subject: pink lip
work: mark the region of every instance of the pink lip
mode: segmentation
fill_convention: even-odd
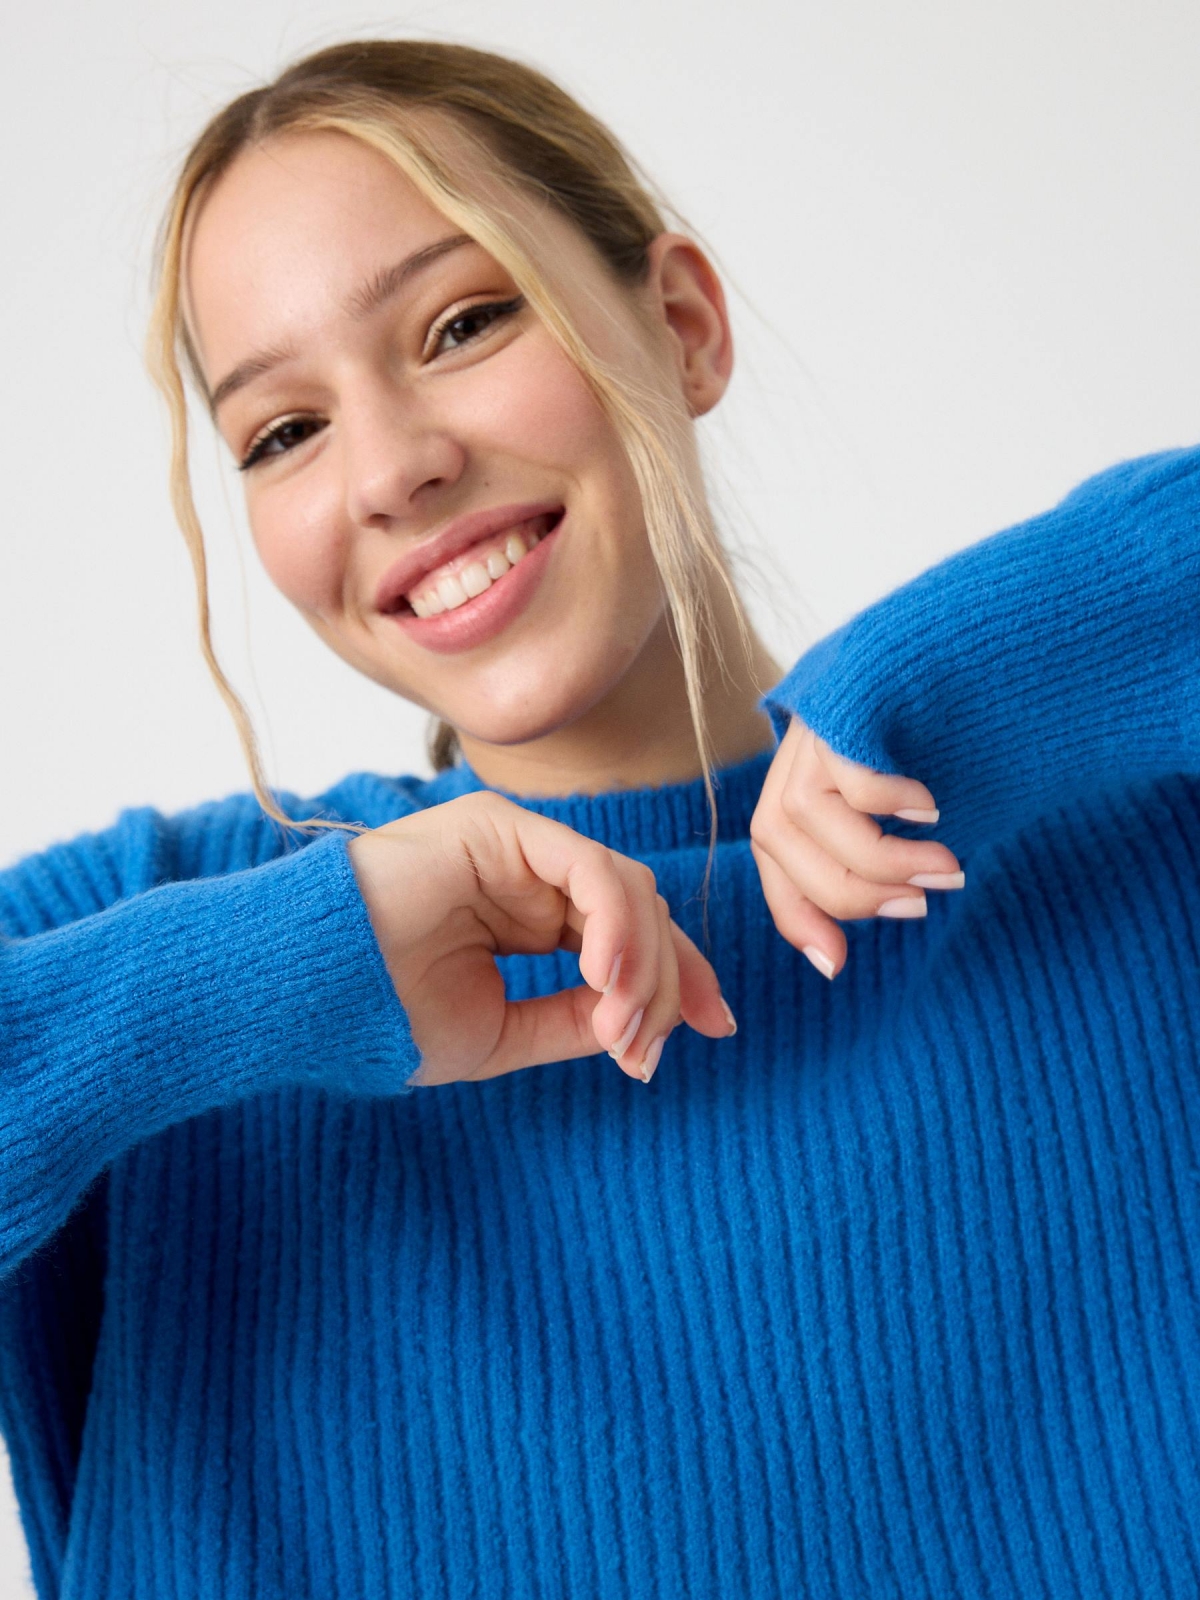
[[[563,511],[562,502],[540,502],[499,506],[475,512],[458,519],[397,560],[384,574],[377,588],[376,609],[382,612],[391,612],[421,578],[476,543],[539,516]]]
[[[461,606],[433,617],[421,618],[409,613],[392,612],[389,618],[416,643],[438,653],[457,653],[481,645],[499,634],[527,605],[541,580],[565,522],[565,513],[553,528],[514,566],[483,593]],[[498,533],[509,522],[489,531]]]

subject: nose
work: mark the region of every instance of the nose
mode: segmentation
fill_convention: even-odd
[[[411,516],[424,491],[432,485],[453,483],[463,470],[466,455],[462,444],[441,420],[431,415],[423,398],[409,393],[402,394],[381,382],[345,397],[339,419],[345,479],[345,508],[350,521],[361,527],[386,528]]]

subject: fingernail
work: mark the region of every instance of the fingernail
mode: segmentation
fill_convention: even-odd
[[[729,1037],[737,1032],[737,1024],[732,1012],[725,1000],[722,996],[721,1003],[729,1028]]]
[[[924,917],[927,913],[927,903],[924,895],[916,897],[907,897],[892,899],[878,907],[877,915],[888,917],[905,918]]]
[[[913,809],[901,809],[892,814],[898,818],[921,823],[933,823],[938,821],[940,814],[938,809]]]
[[[643,1080],[648,1083],[656,1068],[665,1042],[665,1036],[654,1039],[648,1049],[640,1069]]]
[[[619,1060],[620,1056],[627,1050],[636,1034],[644,1013],[644,1008],[640,1008],[635,1012],[623,1033],[610,1049],[608,1053],[615,1059]]]
[[[924,888],[941,889],[956,889],[965,887],[965,874],[962,870],[952,873],[931,873],[919,874],[906,880],[908,884]]]
[[[832,980],[834,976],[834,964],[826,954],[817,947],[808,946],[803,948],[803,953],[817,969],[828,979]]]
[[[607,982],[602,991],[604,995],[610,994],[615,989],[623,957],[623,949],[616,954]]]

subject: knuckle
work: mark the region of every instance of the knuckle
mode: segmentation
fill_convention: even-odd
[[[634,877],[638,888],[648,895],[656,893],[657,889],[657,880],[653,871],[645,862],[637,861],[634,865]]]
[[[502,796],[486,790],[463,796],[450,804],[462,804],[465,815],[482,825],[498,831],[507,820],[511,820],[513,813],[520,810],[514,803]]]
[[[461,797],[464,803],[469,801],[473,806],[486,814],[499,812],[508,808],[512,804],[507,799],[490,790],[480,790],[469,796]]]
[[[592,846],[596,863],[609,880],[623,888],[621,869],[622,859],[618,852],[602,844],[586,841]]]
[[[787,820],[798,824],[803,821],[808,812],[810,804],[809,796],[802,786],[794,781],[784,789],[780,798],[780,808]]]
[[[848,918],[864,914],[864,887],[859,877],[849,867],[841,867],[820,896],[821,907],[837,918]]]
[[[772,816],[764,812],[761,805],[751,819],[749,831],[752,849],[767,850],[774,831]]]
[[[870,810],[871,804],[879,802],[876,784],[872,781],[873,775],[864,769],[847,765],[841,768],[836,775],[837,786],[845,802],[854,810]]]
[[[587,865],[588,869],[612,878],[619,878],[615,855],[609,848],[580,834],[579,839],[579,859]]]

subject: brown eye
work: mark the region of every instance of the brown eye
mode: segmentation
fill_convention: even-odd
[[[482,332],[504,316],[513,314],[525,304],[524,296],[518,296],[508,301],[502,302],[484,303],[454,314],[439,325],[434,334],[434,354],[438,348],[444,336],[461,325],[483,324],[482,331],[468,331],[459,341],[457,349],[482,336]]]
[[[296,417],[282,419],[257,436],[239,465],[239,470],[244,471],[266,456],[276,456],[284,454],[296,447],[325,425],[320,419],[309,417]],[[273,448],[278,443],[279,449]]]

